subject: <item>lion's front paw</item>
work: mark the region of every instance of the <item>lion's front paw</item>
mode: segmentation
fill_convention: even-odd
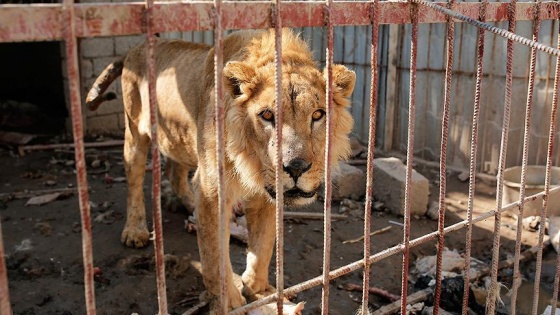
[[[256,300],[267,296],[276,292],[276,288],[272,286],[264,279],[260,281],[253,278],[247,275],[244,275],[243,280],[243,287],[242,292],[245,297],[251,302]]]
[[[235,290],[232,292],[230,291],[228,295],[228,310],[232,310],[240,307],[246,304],[246,300],[241,294],[239,290]],[[210,300],[210,315],[222,314],[221,308],[221,304],[218,297],[214,296],[210,298],[208,293],[204,299]]]
[[[139,227],[140,226],[132,226],[126,225],[121,235],[121,241],[125,246],[135,248],[142,248],[147,246],[149,241],[150,235],[149,231],[148,231],[147,227],[143,226]]]

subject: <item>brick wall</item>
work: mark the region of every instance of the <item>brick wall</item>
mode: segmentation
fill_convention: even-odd
[[[140,35],[135,36],[104,37],[100,38],[86,38],[81,40],[79,45],[80,69],[82,96],[85,100],[87,93],[97,77],[104,69],[109,64],[126,53],[131,48],[144,40],[146,36]],[[90,111],[84,107],[85,127],[86,134],[122,134],[124,130],[124,118],[120,80],[116,80],[107,90],[117,93],[118,99],[109,101],[102,104],[97,111]]]

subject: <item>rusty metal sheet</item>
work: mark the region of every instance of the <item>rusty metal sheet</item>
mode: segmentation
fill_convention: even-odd
[[[0,42],[47,40],[57,40],[62,38],[62,29],[64,24],[60,21],[62,6],[58,4],[42,4],[22,5],[0,5]],[[92,3],[75,5],[76,33],[77,37],[132,35],[145,32],[142,26],[145,7],[143,3]],[[155,32],[162,32],[204,30],[212,30],[214,23],[210,14],[212,2],[160,2],[154,5]],[[273,26],[271,16],[272,6],[271,2],[223,2],[222,24],[225,29],[248,28],[267,28]],[[283,26],[289,27],[322,26],[326,23],[324,18],[325,6],[324,2],[285,2],[281,10]],[[362,1],[358,2],[334,2],[331,11],[333,25],[368,25],[370,21],[368,8],[372,3]],[[410,4],[403,2],[379,2],[379,24],[399,24],[410,23]],[[507,2],[502,3],[490,3],[487,8],[486,21],[505,21],[507,17]],[[516,21],[534,20],[535,3],[524,2],[517,4]],[[421,10],[418,17],[419,23],[446,23],[446,17],[443,13],[432,10]],[[456,4],[455,11],[477,20],[481,4],[461,2]],[[543,2],[540,12],[541,20],[555,19],[559,11],[557,2]],[[443,7],[446,2],[437,2]]]
[[[37,4],[32,6],[26,5],[0,5],[0,42],[41,40],[54,39],[60,39],[63,37],[61,15],[62,17],[62,7],[59,3],[54,5],[48,4]]]

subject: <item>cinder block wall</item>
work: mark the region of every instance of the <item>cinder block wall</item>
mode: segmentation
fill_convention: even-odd
[[[79,47],[81,84],[83,101],[95,80],[105,67],[120,57],[125,55],[128,50],[141,42],[145,39],[145,35],[138,35],[134,36],[105,37],[97,38],[86,38],[81,40]],[[119,135],[123,134],[124,128],[124,118],[120,79],[118,79],[112,84],[108,90],[117,93],[118,99],[103,103],[96,111],[90,111],[84,107],[83,111],[85,119],[85,133],[90,135],[95,134],[108,134]]]

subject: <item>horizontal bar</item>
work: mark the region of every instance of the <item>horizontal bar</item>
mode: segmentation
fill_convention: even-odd
[[[297,284],[283,291],[285,295],[295,295],[300,292],[304,291],[322,284],[322,275]],[[239,315],[244,314],[248,311],[275,301],[277,298],[277,294],[272,294],[230,312],[228,315]],[[370,256],[368,262],[372,264],[404,251],[405,245],[401,243]],[[337,269],[330,271],[329,276],[331,280],[340,277],[349,273],[363,268],[364,264],[363,260],[359,260],[341,267]],[[413,248],[429,241],[434,240],[438,237],[440,231],[435,231],[409,241],[409,247]],[[465,219],[454,224],[448,226],[443,230],[445,234],[459,230],[469,225],[469,220]],[[472,219],[472,224],[488,219],[496,214],[496,208],[484,212]],[[500,213],[519,207],[521,203],[519,200],[501,207]],[[544,197],[545,193],[544,191],[524,198],[523,203],[533,201]],[[549,190],[548,199],[551,195],[560,193],[560,185]]]
[[[43,40],[59,40],[63,38],[62,4],[0,4],[0,42],[36,41]],[[145,5],[141,1],[127,3],[75,3],[75,13],[76,37],[131,35],[145,33],[144,13]],[[156,33],[178,31],[212,30],[214,23],[211,14],[212,2],[194,2],[159,2],[154,5],[153,19]],[[227,1],[222,4],[222,24],[224,29],[253,28],[266,28],[273,27],[271,18],[272,6],[271,2],[259,2]],[[324,26],[326,3],[313,1],[299,2],[283,2],[281,13],[283,27]],[[355,2],[332,2],[331,15],[333,25],[370,25],[370,2],[357,1]],[[410,3],[386,1],[379,3],[379,24],[402,24],[411,23],[410,14]],[[507,21],[507,2],[489,3],[486,13],[486,22]],[[535,16],[536,4],[532,2],[517,3],[516,21],[532,21]],[[481,3],[458,2],[454,7],[454,11],[470,18],[478,19]],[[446,23],[446,14],[433,10],[422,10],[418,16],[419,23]],[[558,16],[559,4],[553,1],[542,2],[540,13],[541,20],[553,20]],[[445,6],[447,2],[433,2],[440,6]]]

